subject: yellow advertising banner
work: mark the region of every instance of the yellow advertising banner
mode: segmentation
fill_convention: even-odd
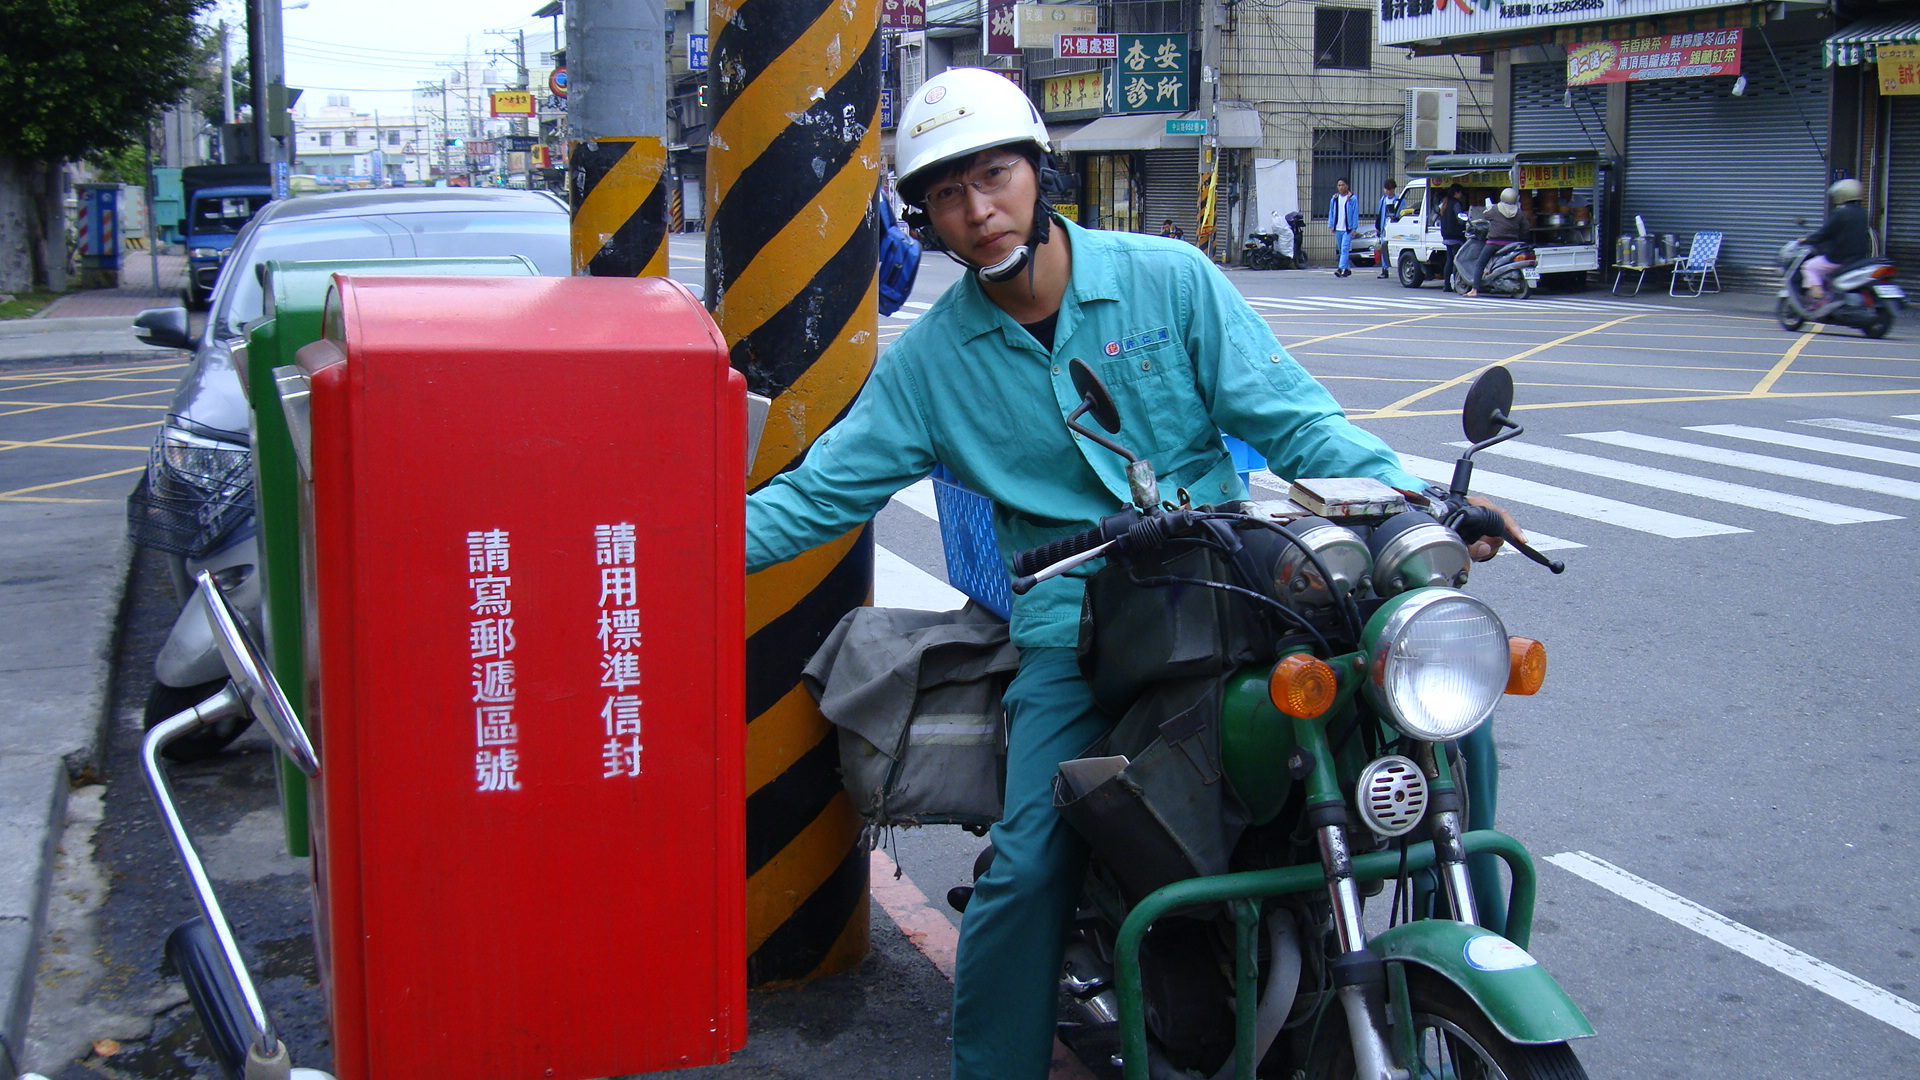
[[[491,116],[496,118],[505,117],[530,117],[536,115],[536,104],[534,95],[530,91],[520,90],[498,90],[490,92]]]
[[[1880,91],[1882,95],[1920,95],[1920,45],[1900,45],[1882,44],[1877,47],[1878,68],[1880,79]]]
[[[1042,104],[1043,112],[1051,114],[1081,111],[1099,111],[1103,108],[1105,72],[1095,71],[1045,79],[1045,93]]]
[[[1533,190],[1548,188],[1583,187],[1593,186],[1596,176],[1596,162],[1576,162],[1556,164],[1523,164],[1519,166],[1519,188]]]

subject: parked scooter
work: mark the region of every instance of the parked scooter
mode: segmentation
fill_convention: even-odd
[[[1249,270],[1272,270],[1291,269],[1295,265],[1292,257],[1281,251],[1277,243],[1279,233],[1252,233],[1243,247],[1242,265]]]
[[[1849,263],[1835,272],[1829,280],[1827,300],[1818,304],[1807,298],[1801,283],[1801,268],[1814,251],[1802,240],[1795,240],[1782,247],[1777,260],[1783,274],[1776,309],[1777,319],[1784,328],[1794,332],[1810,321],[1857,328],[1870,339],[1884,337],[1892,328],[1907,295],[1895,282],[1897,268],[1887,259],[1874,257]]]
[[[1525,242],[1512,242],[1496,248],[1486,241],[1489,224],[1482,219],[1471,221],[1467,226],[1467,238],[1456,256],[1451,284],[1456,293],[1463,294],[1474,289],[1476,280],[1481,295],[1526,299],[1539,282],[1540,274],[1534,248]]]
[[[1066,422],[1072,430],[1125,457],[1135,505],[1085,532],[1018,555],[1016,593],[1102,556],[1107,564],[1088,581],[1079,655],[1097,701],[1123,719],[1087,756],[1060,765],[1054,804],[1094,850],[1061,976],[1068,1045],[1121,1060],[1127,1079],[1272,1076],[1404,1080],[1410,1076],[1585,1077],[1568,1041],[1594,1034],[1576,1005],[1526,951],[1536,882],[1531,858],[1516,840],[1488,829],[1466,830],[1468,806],[1490,818],[1491,805],[1468,790],[1470,776],[1491,775],[1491,740],[1473,741],[1504,693],[1533,694],[1545,676],[1544,646],[1509,635],[1491,606],[1465,593],[1471,542],[1496,535],[1558,574],[1564,567],[1512,538],[1496,512],[1466,503],[1474,453],[1522,433],[1511,420],[1512,379],[1494,367],[1470,391],[1462,425],[1474,444],[1458,462],[1450,490],[1412,498],[1370,478],[1298,482],[1291,502],[1163,503],[1151,465],[1117,442],[1119,415],[1097,375],[1075,360],[1072,377],[1084,400]],[[1391,928],[1371,934],[1363,905],[1392,880]],[[1469,874],[1468,857],[1506,862],[1514,885],[1502,905],[1495,875]],[[972,893],[963,886],[948,898],[963,909]],[[1105,432],[1079,422],[1090,412]]]

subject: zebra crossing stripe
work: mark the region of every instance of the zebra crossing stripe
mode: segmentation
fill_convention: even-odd
[[[1434,310],[1438,305],[1430,301],[1423,301],[1400,298],[1377,297],[1371,298],[1345,298],[1321,296],[1304,296],[1297,299],[1335,303],[1364,303],[1372,306],[1389,307],[1400,307],[1421,310]]]
[[[939,520],[932,478],[923,479],[897,492],[892,496],[891,501],[906,507],[935,522]]]
[[[1792,422],[1802,425],[1905,441],[1920,442],[1920,430],[1842,418],[1799,419]]]
[[[1360,311],[1368,310],[1371,306],[1359,301],[1347,300],[1330,300],[1299,298],[1290,298],[1284,299],[1263,297],[1261,298],[1249,298],[1249,302],[1255,306],[1282,309],[1306,309],[1315,310],[1326,309]]]
[[[1913,500],[1920,501],[1920,484],[1912,481],[1760,454],[1621,431],[1574,433],[1571,437],[1727,466]]]
[[[1902,519],[1898,516],[1739,484],[1533,444],[1511,443],[1489,448],[1484,452],[1625,482],[1829,524],[1849,524]],[[1453,443],[1463,447],[1471,444]]]
[[[1920,468],[1920,455],[1912,452],[1755,427],[1728,424],[1692,426],[1688,430],[1800,449],[1897,465]]]
[[[967,597],[948,584],[883,546],[876,544],[874,548],[874,605],[882,607],[895,607],[934,611],[956,610],[966,605]]]
[[[1684,538],[1745,533],[1751,530],[1477,469],[1473,476],[1473,486],[1479,493],[1664,537]],[[1405,467],[1419,477],[1437,483],[1449,483],[1453,474],[1453,463],[1401,453],[1400,458]]]

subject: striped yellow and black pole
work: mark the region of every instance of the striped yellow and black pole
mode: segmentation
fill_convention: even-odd
[[[569,73],[569,137],[568,186],[572,217],[572,267],[575,274],[624,277],[667,274],[667,207],[665,185],[665,19],[662,0],[577,0],[566,5]]]
[[[810,444],[849,408],[877,353],[877,237],[871,209],[879,165],[877,0],[713,0],[710,27],[710,139],[707,162],[708,222],[706,288],[709,305],[751,390],[774,399],[748,484],[755,489],[801,460]],[[749,579],[747,803],[749,980],[756,986],[847,970],[867,951],[867,853],[858,845],[860,825],[838,777],[837,741],[800,679],[803,664],[847,610],[871,600],[872,539],[867,526]]]

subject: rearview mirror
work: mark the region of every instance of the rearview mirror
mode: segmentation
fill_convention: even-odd
[[[1076,358],[1070,362],[1070,377],[1075,388],[1081,395],[1081,403],[1066,419],[1067,426],[1074,432],[1119,455],[1128,462],[1126,470],[1131,494],[1136,506],[1143,510],[1152,510],[1160,504],[1160,494],[1152,465],[1116,441],[1079,423],[1079,418],[1090,412],[1099,424],[1110,434],[1117,434],[1122,427],[1116,403],[1098,375],[1080,359]]]
[[[1504,366],[1494,366],[1482,373],[1469,390],[1462,411],[1462,429],[1469,441],[1477,444],[1492,438],[1511,424],[1506,418],[1513,407],[1514,385],[1510,370]]]
[[[1070,364],[1070,378],[1075,389],[1081,396],[1083,404],[1105,430],[1110,433],[1119,433],[1121,423],[1114,400],[1101,378],[1083,361],[1075,357]]]
[[[133,324],[142,343],[166,348],[191,349],[187,311],[181,307],[144,309],[136,315]]]

